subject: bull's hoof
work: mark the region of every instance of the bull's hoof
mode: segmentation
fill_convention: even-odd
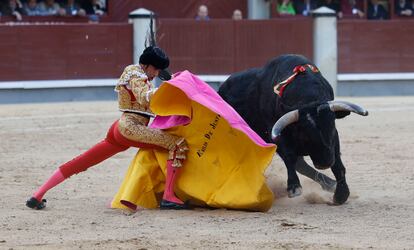
[[[334,193],[336,189],[336,185],[337,185],[336,181],[321,173],[318,173],[316,177],[317,182],[321,185],[322,189],[329,192]]]
[[[288,186],[288,190],[287,188],[288,193],[288,197],[291,198],[298,196],[300,196],[302,193],[302,188],[299,184],[296,184]]]
[[[347,200],[350,194],[348,186],[346,183],[338,183],[334,195],[333,200],[334,204],[339,205],[340,205],[344,204]]]

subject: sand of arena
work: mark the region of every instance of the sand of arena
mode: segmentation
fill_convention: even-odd
[[[263,213],[226,210],[197,209],[190,211],[141,210],[135,213],[129,213],[107,208],[107,204],[116,192],[136,149],[131,149],[119,154],[82,174],[71,178],[47,194],[48,206],[44,211],[29,210],[25,205],[25,201],[38,186],[61,164],[87,149],[104,137],[108,128],[119,115],[116,102],[88,102],[0,105],[0,249],[237,249],[414,249],[414,97],[377,97],[373,98],[337,98],[358,103],[370,111],[368,118],[354,114],[336,122],[341,140],[343,162],[347,168],[347,178],[351,193],[350,199],[342,206],[328,206],[333,194],[322,191],[320,186],[300,175],[304,193],[301,197],[290,199],[286,196],[286,169],[277,155],[266,173],[268,184],[277,196],[270,211]],[[322,172],[332,175],[328,169]]]

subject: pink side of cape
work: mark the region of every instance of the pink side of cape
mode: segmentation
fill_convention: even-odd
[[[188,97],[190,99],[200,104],[223,117],[230,125],[232,127],[241,131],[249,137],[254,142],[258,145],[264,147],[274,146],[274,144],[267,143],[251,129],[239,114],[228,104],[223,100],[215,90],[196,76],[188,71],[177,72],[172,79],[162,84],[170,84],[182,90]],[[178,116],[156,116],[150,127],[163,129],[186,124],[190,122],[188,117]]]

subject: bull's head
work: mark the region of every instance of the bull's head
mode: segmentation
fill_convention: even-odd
[[[339,141],[335,125],[335,118],[341,118],[347,115],[351,112],[364,116],[368,115],[368,111],[359,106],[349,102],[341,101],[331,101],[314,107],[291,111],[282,116],[274,125],[272,129],[272,137],[273,141],[277,142],[284,128],[293,123],[297,124],[298,133],[303,136],[296,136],[293,138],[300,140],[296,143],[304,144],[305,150],[312,160],[314,164],[314,166],[320,169],[325,169],[331,167],[335,162],[335,149]]]

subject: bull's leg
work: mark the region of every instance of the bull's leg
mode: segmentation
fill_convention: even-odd
[[[346,182],[345,174],[346,172],[345,168],[342,163],[340,158],[339,157],[336,161],[336,162],[332,168],[332,171],[335,176],[337,183],[336,188],[333,199],[334,203],[338,204],[342,204],[346,202],[350,194],[348,186]]]
[[[301,156],[297,158],[297,159],[295,167],[296,171],[305,176],[313,180],[321,185],[322,189],[333,193],[335,191],[336,187],[336,181],[327,176],[320,172],[319,172],[306,163],[303,156]]]
[[[298,177],[295,169],[295,165],[297,160],[297,156],[293,153],[289,153],[285,151],[283,146],[279,146],[278,149],[278,153],[284,162],[287,168],[287,173],[288,177],[287,184],[288,197],[291,198],[298,196],[302,194],[302,189],[299,178]]]
[[[346,176],[345,178],[346,171],[340,157],[340,149],[339,138],[337,135],[337,141],[335,149],[335,163],[332,167],[331,169],[336,179],[337,183],[337,184],[333,199],[334,203],[339,205],[345,203],[347,200],[350,194],[348,186],[346,182]]]
[[[286,161],[285,160],[286,167],[287,165],[288,179],[288,183],[287,181],[288,186],[287,189],[288,193],[288,197],[291,198],[298,196],[300,196],[302,193],[302,187],[300,183],[300,181],[297,175],[295,168],[295,163],[286,163]]]

